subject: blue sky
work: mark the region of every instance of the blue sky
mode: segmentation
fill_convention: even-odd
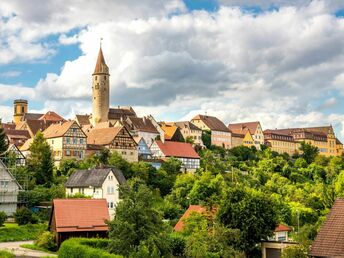
[[[151,114],[162,120],[172,120],[187,119],[198,113],[206,112],[217,116],[227,123],[254,120],[260,120],[265,128],[274,128],[328,124],[333,124],[340,137],[344,137],[344,109],[343,105],[344,55],[343,5],[337,1],[292,1],[186,0],[174,0],[158,1],[152,0],[104,1],[100,3],[89,1],[74,3],[70,6],[50,0],[34,5],[22,0],[5,0],[0,2],[0,64],[0,91],[6,93],[0,95],[0,117],[7,121],[11,120],[13,98],[28,98],[30,110],[41,111],[53,110],[71,119],[76,113],[91,113],[90,96],[91,75],[98,49],[100,37],[104,37],[103,50],[111,72],[111,105],[133,105],[140,115]]]

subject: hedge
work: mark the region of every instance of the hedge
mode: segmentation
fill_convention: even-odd
[[[119,255],[111,254],[105,251],[107,248],[109,240],[105,239],[100,239],[92,238],[94,239],[82,238],[70,238],[62,243],[58,253],[59,253],[58,257],[61,258],[118,258],[124,258]]]

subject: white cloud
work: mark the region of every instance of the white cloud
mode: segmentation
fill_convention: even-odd
[[[59,74],[49,73],[37,83],[35,97],[44,101],[44,110],[55,110],[59,113],[72,117],[76,113],[86,113],[91,111],[91,78],[99,46],[99,38],[104,37],[103,50],[111,75],[111,106],[124,105],[134,105],[140,115],[152,114],[163,120],[182,119],[190,118],[199,112],[220,116],[226,123],[253,120],[260,120],[265,128],[276,128],[325,124],[334,123],[338,128],[342,128],[343,116],[339,114],[325,115],[318,108],[321,104],[314,104],[320,97],[329,96],[324,104],[329,108],[336,103],[330,93],[338,90],[343,94],[344,72],[344,21],[330,13],[338,7],[322,1],[313,1],[307,4],[291,6],[282,4],[279,10],[257,14],[252,14],[235,7],[223,7],[213,14],[203,11],[185,12],[185,7],[181,1],[162,1],[144,0],[128,9],[128,2],[123,1],[105,2],[111,6],[104,4],[96,5],[91,1],[74,1],[70,9],[59,5],[64,1],[57,1],[40,7],[39,13],[26,5],[14,8],[20,15],[20,22],[11,17],[10,31],[18,30],[18,35],[29,42],[53,33],[59,34],[59,44],[79,44],[82,55],[76,59],[65,63]],[[32,32],[28,32],[22,21],[27,21],[33,28]],[[76,28],[81,29],[73,34],[69,31]],[[36,32],[44,28],[42,36]],[[180,15],[169,15],[176,10]],[[35,45],[46,47],[35,40]],[[81,11],[78,16],[73,15],[77,10]]]

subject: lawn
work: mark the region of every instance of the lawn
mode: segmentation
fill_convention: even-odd
[[[3,258],[13,258],[16,256],[10,252],[4,250],[0,250],[0,257]]]
[[[0,227],[0,242],[20,241],[29,240],[35,240],[40,233],[47,229],[47,224],[31,224],[20,226],[16,224],[12,223],[5,223],[4,227]]]
[[[44,248],[38,246],[34,244],[23,244],[19,246],[25,248],[27,248],[28,249],[40,251],[53,254],[57,254],[57,252],[53,252]]]

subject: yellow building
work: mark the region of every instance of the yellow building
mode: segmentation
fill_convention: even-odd
[[[80,126],[74,121],[66,121],[68,122],[54,124],[50,125],[43,133],[43,135],[49,145],[51,146],[53,154],[53,158],[56,165],[58,165],[62,159],[74,159],[81,160],[84,158],[86,149],[86,137],[85,133],[81,130]]]
[[[21,120],[24,114],[28,112],[28,101],[26,100],[20,99],[16,99],[18,100],[14,100],[14,113],[13,120],[15,124],[18,124]]]
[[[222,121],[215,117],[206,115],[197,115],[190,121],[194,124],[199,128],[203,130],[207,130],[211,132],[211,144],[217,146],[223,147],[229,150],[232,146],[231,139],[231,133],[230,131]]]
[[[191,138],[196,145],[203,145],[202,138],[202,130],[192,123],[188,121],[184,121],[180,122],[174,122],[175,125],[178,126],[178,127],[184,138],[184,139]]]
[[[269,144],[274,151],[274,147],[278,153],[282,152],[293,153],[298,152],[301,142],[305,142],[314,146],[318,148],[320,155],[329,156],[338,156],[342,155],[343,151],[343,146],[339,140],[336,137],[332,126],[324,126],[322,127],[294,128],[274,130],[268,130],[264,131],[264,135],[265,139]],[[282,138],[284,139],[288,138],[289,144],[280,142]],[[295,147],[294,151],[291,150]]]
[[[264,144],[264,136],[261,125],[259,121],[253,121],[255,122],[234,123],[228,125],[229,130],[233,133],[237,135],[241,134],[246,135],[248,129],[250,135],[247,135],[248,139],[247,137],[243,142],[243,145],[248,146],[255,146],[258,150],[260,149],[260,145]],[[240,142],[235,139],[239,137],[234,137],[234,140],[232,134],[232,143],[233,147],[239,145],[234,145]],[[251,145],[251,139],[250,140],[251,137],[253,142]]]

